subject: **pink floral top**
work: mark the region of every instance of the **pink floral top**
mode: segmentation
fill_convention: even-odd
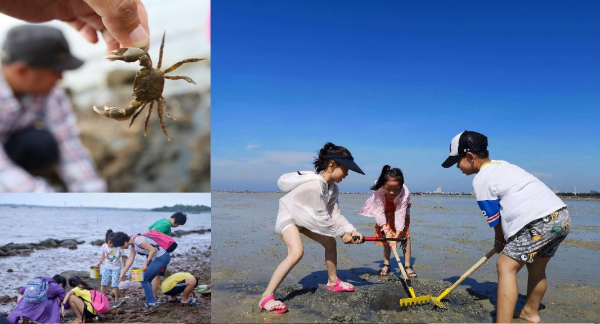
[[[365,202],[360,212],[361,215],[369,217],[374,217],[377,225],[382,226],[386,225],[387,222],[385,212],[386,207],[385,196],[385,190],[383,187],[373,192],[372,196]],[[406,185],[403,185],[401,191],[394,199],[394,203],[396,207],[394,221],[394,226],[396,230],[403,231],[405,226],[405,218],[410,216],[410,193]]]

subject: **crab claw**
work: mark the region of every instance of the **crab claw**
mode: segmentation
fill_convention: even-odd
[[[134,62],[141,59],[145,56],[148,57],[148,53],[144,49],[133,47],[128,47],[126,48],[121,48],[111,51],[111,54],[103,57],[103,58],[108,59],[118,60],[122,60],[126,62]]]
[[[137,108],[141,107],[144,103],[139,101],[133,100],[129,107],[125,108],[109,107],[105,106],[103,110],[98,108],[95,105],[93,108],[95,112],[109,118],[121,121],[129,119],[135,112]]]

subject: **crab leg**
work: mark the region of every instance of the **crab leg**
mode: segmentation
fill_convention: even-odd
[[[162,63],[163,51],[165,40],[166,31],[164,31],[161,45],[159,55],[159,59],[157,67],[157,69],[160,69]]]
[[[128,129],[129,129],[134,121],[144,108],[147,104],[148,103],[144,103],[140,108],[138,108],[132,116],[129,124]]]
[[[164,71],[162,72],[166,74],[176,69],[180,66],[185,63],[197,62],[200,61],[205,60],[204,58],[200,59],[196,58],[191,58],[193,59],[186,59],[176,63]]]
[[[164,104],[163,105],[163,110],[166,117],[174,121],[176,121],[176,120],[167,109],[167,102],[165,98],[163,97],[162,99]]]
[[[138,108],[144,104],[141,102],[136,100],[132,100],[129,107],[125,108],[109,107],[105,106],[103,111],[95,106],[93,108],[97,113],[109,118],[121,121],[126,120],[135,113]]]
[[[148,113],[146,118],[145,121],[144,136],[146,136],[148,125],[149,120],[151,113],[152,112],[155,101],[152,101],[150,105]]]
[[[170,140],[170,139],[167,132],[166,126],[163,120],[163,114],[165,105],[164,103],[165,101],[163,97],[162,97],[158,99],[158,111],[159,121],[163,131],[165,134],[168,140],[169,142]]]
[[[182,79],[187,81],[188,82],[193,84],[196,85],[196,82],[194,81],[190,78],[186,76],[165,76],[165,79],[176,80]]]

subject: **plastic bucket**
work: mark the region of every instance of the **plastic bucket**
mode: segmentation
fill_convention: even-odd
[[[131,280],[134,281],[139,281],[137,282],[143,281],[143,271],[140,269],[132,269],[131,272]]]
[[[100,278],[100,267],[96,266],[92,266],[91,268],[90,266],[90,278],[92,279],[96,279]]]

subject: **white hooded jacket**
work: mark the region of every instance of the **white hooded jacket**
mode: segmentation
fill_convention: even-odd
[[[347,232],[355,231],[355,227],[340,213],[338,201],[339,190],[337,185],[333,183],[329,186],[323,177],[311,171],[299,171],[282,175],[278,181],[279,188],[283,191],[290,191],[285,196],[280,199],[275,231],[281,233],[289,226],[294,224],[298,226],[306,228],[315,233],[333,237],[340,236]]]

